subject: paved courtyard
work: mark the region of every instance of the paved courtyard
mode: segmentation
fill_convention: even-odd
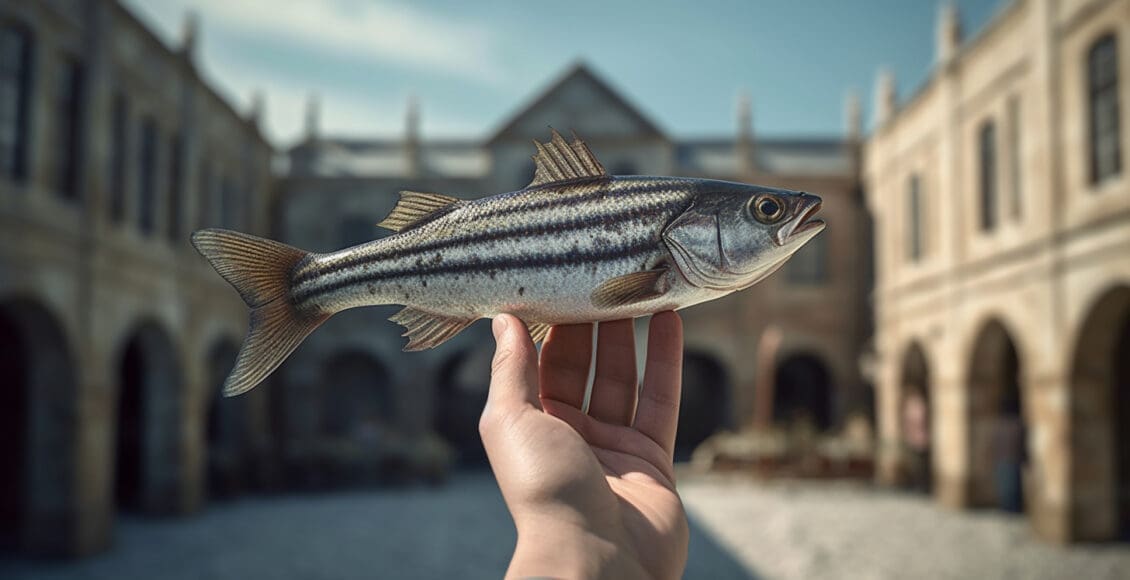
[[[444,487],[395,489],[373,492],[246,499],[215,507],[196,517],[174,520],[123,518],[118,527],[115,549],[103,555],[74,563],[0,561],[0,579],[121,580],[136,578],[213,579],[488,578],[500,578],[516,537],[492,478],[484,473],[463,475]],[[878,491],[856,484],[755,484],[737,477],[683,476],[681,486],[692,520],[691,554],[686,577],[715,579],[834,578],[1130,578],[1130,547],[1109,545],[1064,549],[1032,541],[1019,519],[995,514],[953,514],[918,498]]]

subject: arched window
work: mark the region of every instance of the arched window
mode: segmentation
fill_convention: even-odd
[[[1089,124],[1090,138],[1090,179],[1092,184],[1098,184],[1121,173],[1121,157],[1117,43],[1115,37],[1112,33],[1101,38],[1094,43],[1088,53]]]
[[[920,179],[919,175],[915,174],[909,178],[907,193],[907,217],[908,221],[907,232],[907,246],[908,258],[913,262],[919,261],[923,255],[922,207]]]
[[[979,153],[980,167],[979,176],[981,216],[980,223],[982,231],[990,231],[996,227],[999,209],[996,143],[996,130],[995,123],[991,121],[985,121],[979,131]]]

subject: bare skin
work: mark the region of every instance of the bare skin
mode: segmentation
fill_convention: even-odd
[[[685,512],[676,490],[672,461],[681,384],[682,324],[675,312],[663,312],[652,317],[642,392],[637,387],[633,324],[628,320],[600,323],[595,378],[588,415],[581,410],[592,350],[590,323],[553,327],[539,357],[522,321],[510,315],[499,315],[493,322],[496,346],[489,397],[479,425],[488,457],[518,532],[518,542],[506,578],[548,577],[563,578],[680,578],[686,563],[689,531]]]

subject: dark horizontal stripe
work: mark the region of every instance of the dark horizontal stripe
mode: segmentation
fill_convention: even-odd
[[[494,241],[510,237],[517,237],[556,232],[586,224],[603,225],[611,218],[621,221],[626,217],[634,217],[645,209],[672,209],[685,203],[681,198],[666,202],[642,203],[590,216],[584,219],[569,215],[567,219],[538,223],[527,223],[508,228],[474,232],[425,242],[380,250],[371,253],[359,252],[354,257],[335,262],[332,269],[350,269],[366,263],[389,261],[424,253],[439,251],[455,246]],[[652,182],[614,192],[596,190],[583,195],[544,200],[528,204],[506,206],[530,211],[554,207],[561,208],[583,202],[599,194],[625,195],[639,195],[664,191],[672,191],[667,183]],[[293,281],[294,285],[305,284],[321,275],[320,269],[312,263],[308,268],[298,269],[298,275]],[[495,210],[475,217],[479,219],[491,219],[505,216],[507,212]],[[387,238],[380,243],[387,244],[396,238]]]
[[[588,264],[615,261],[655,251],[660,242],[658,237],[648,237],[622,247],[608,247],[593,251],[570,251],[563,253],[529,256],[514,256],[499,258],[480,258],[473,253],[468,261],[445,263],[433,266],[420,266],[367,274],[356,278],[346,278],[322,286],[310,288],[293,296],[293,300],[297,303],[353,285],[378,281],[385,282],[403,277],[415,278],[456,274],[475,273],[488,274],[492,272],[559,267],[569,265]]]

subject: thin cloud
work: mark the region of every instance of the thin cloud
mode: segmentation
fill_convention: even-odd
[[[305,0],[281,3],[276,0],[197,0],[190,3],[204,16],[207,26],[223,27],[245,33],[286,39],[313,49],[415,69],[455,75],[465,79],[496,85],[505,81],[504,69],[499,63],[494,32],[483,26],[454,20],[404,4],[358,0]]]

